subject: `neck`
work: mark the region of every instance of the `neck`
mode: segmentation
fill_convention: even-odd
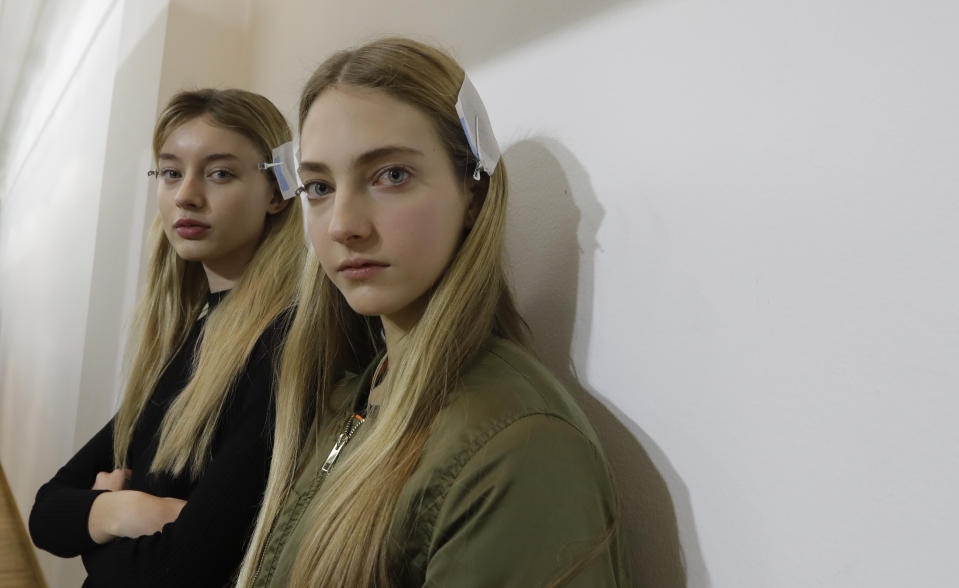
[[[236,279],[231,279],[220,276],[207,271],[207,276],[210,293],[216,293],[231,289],[235,285],[238,280]]]
[[[381,317],[386,342],[387,356],[399,358],[405,346],[406,339],[409,329],[405,328],[396,322],[385,316]]]
[[[406,345],[406,337],[410,330],[418,323],[424,312],[429,299],[426,295],[400,311],[393,314],[380,316],[383,326],[386,342],[387,354],[395,359],[400,357]]]
[[[210,292],[213,293],[231,289],[238,283],[252,256],[251,255],[240,263],[233,262],[228,263],[209,261],[204,261],[203,266],[208,282]]]

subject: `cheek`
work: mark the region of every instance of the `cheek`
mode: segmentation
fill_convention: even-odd
[[[177,210],[173,198],[163,194],[157,194],[157,206],[163,232],[167,235],[167,238],[172,240],[175,233],[172,227],[177,218]]]
[[[434,263],[444,263],[452,256],[462,230],[462,211],[455,206],[438,206],[434,202],[404,210],[390,219],[390,230],[404,250],[413,255],[422,256],[423,261],[430,260]]]
[[[157,190],[156,199],[159,213],[165,218],[166,218],[175,210],[173,197],[165,191]]]
[[[253,191],[239,190],[232,193],[225,193],[219,199],[219,209],[222,217],[239,230],[246,231],[263,228],[267,214],[267,198],[262,190]]]
[[[327,228],[328,224],[321,206],[317,204],[313,204],[308,201],[306,204],[307,209],[306,213],[307,231],[311,242],[318,257],[322,260],[322,255],[327,238]]]

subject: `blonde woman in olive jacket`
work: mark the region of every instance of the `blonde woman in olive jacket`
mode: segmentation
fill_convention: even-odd
[[[283,358],[278,390],[276,440],[266,495],[238,586],[624,586],[615,494],[602,450],[591,427],[564,389],[527,351],[524,325],[509,293],[501,263],[507,184],[504,162],[474,153],[455,108],[465,74],[449,56],[431,47],[403,39],[385,39],[329,57],[308,81],[300,102],[302,193],[306,194],[308,228],[314,251],[300,288],[298,309]]]

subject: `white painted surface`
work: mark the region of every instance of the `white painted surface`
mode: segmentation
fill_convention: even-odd
[[[61,15],[47,14],[48,42],[35,50],[42,53],[42,68],[34,77],[29,96],[31,108],[20,110],[21,125],[13,130],[3,176],[2,216],[0,220],[0,453],[0,459],[25,522],[36,491],[77,449],[74,442],[81,392],[80,385],[89,300],[97,288],[91,282],[104,159],[120,24],[120,11],[109,2],[89,2]],[[39,552],[42,570],[50,586],[76,586],[79,560],[67,561]]]
[[[582,382],[657,444],[670,463],[661,470],[668,483],[688,489],[689,504],[676,503],[683,546],[702,553],[701,569],[689,568],[692,586],[954,586],[953,530],[959,519],[950,499],[959,491],[955,390],[959,381],[959,280],[957,263],[959,82],[952,73],[959,44],[952,32],[959,13],[952,3],[924,3],[922,8],[889,3],[817,2],[797,4],[680,2],[672,4],[635,3],[484,65],[472,77],[487,94],[499,134],[542,146],[523,166],[553,156],[565,161],[580,219],[581,270],[578,291],[591,288],[592,300],[578,307],[572,350]],[[523,244],[539,237],[525,232],[514,241],[518,261],[538,261]],[[534,191],[539,208],[548,211],[558,195]]]

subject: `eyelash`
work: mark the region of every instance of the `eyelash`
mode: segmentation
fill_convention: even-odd
[[[412,173],[409,169],[402,166],[394,165],[382,170],[375,175],[373,182],[375,186],[380,180],[385,178],[391,172],[397,171],[401,172],[405,175],[402,180],[396,183],[389,182],[385,185],[389,187],[396,187],[401,186],[407,182],[412,177]]]
[[[305,182],[304,185],[297,189],[297,194],[301,193],[306,195],[307,199],[312,200],[318,200],[326,197],[332,192],[332,188],[329,183],[323,180],[310,180],[312,181]],[[322,194],[312,194],[312,188],[317,186],[325,186],[329,190]]]
[[[208,177],[213,176],[217,174],[223,174],[223,177],[212,177],[216,181],[225,181],[234,178],[235,174],[230,170],[220,168],[222,169],[214,169],[209,172]]]

